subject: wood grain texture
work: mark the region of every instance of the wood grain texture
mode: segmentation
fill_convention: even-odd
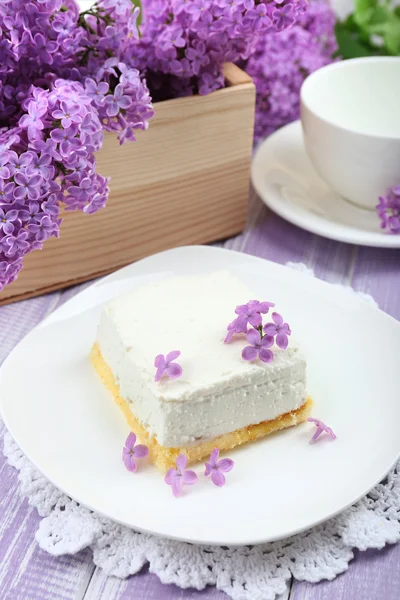
[[[157,578],[145,569],[138,575],[123,581],[108,577],[100,570],[94,568],[90,552],[83,552],[73,557],[52,558],[37,548],[33,537],[40,521],[36,513],[18,494],[17,473],[5,464],[4,456],[0,456],[0,598],[6,600],[215,600],[227,600],[227,596],[213,588],[207,588],[201,592],[162,585]],[[352,283],[356,289],[372,294],[383,309],[400,320],[400,253],[376,249],[357,249],[351,246],[328,241],[293,227],[268,211],[256,197],[252,194],[248,224],[244,233],[220,245],[280,262],[300,261],[313,268],[318,276],[332,282]],[[369,551],[357,554],[348,571],[333,581],[315,585],[293,582],[290,600],[397,600],[400,596],[400,544],[380,551]],[[48,313],[89,284],[78,287],[0,308],[0,363],[23,336]],[[281,600],[288,600],[289,590]]]
[[[99,172],[110,177],[111,194],[106,208],[91,216],[81,212],[65,213],[60,239],[50,239],[41,251],[31,253],[24,260],[24,268],[17,280],[0,293],[0,301],[4,302],[28,296],[103,274],[150,254],[179,245],[204,243],[232,236],[245,228],[255,105],[255,88],[248,76],[232,65],[226,65],[226,73],[230,86],[208,95],[179,98],[155,104],[156,112],[148,130],[137,134],[137,141],[120,146],[114,134],[106,132],[103,147],[97,155]]]
[[[183,590],[173,585],[163,585],[155,575],[150,573],[146,567],[139,574],[129,579],[123,581],[105,576],[101,570],[97,568],[94,573],[89,586],[85,595],[84,600],[140,600],[229,600],[229,598],[224,592],[217,590],[213,587],[208,587],[200,591],[192,589]],[[276,600],[289,600],[289,585],[286,593],[276,598]]]
[[[377,302],[380,308],[400,321],[400,251],[383,249],[378,250],[371,248],[359,248],[357,254],[353,270],[351,275],[352,285],[355,289],[371,294]]]
[[[90,552],[86,551],[73,557],[64,557],[60,560],[49,555],[39,549],[34,537],[40,521],[36,509],[29,506],[27,500],[20,496],[17,472],[7,464],[4,455],[0,454],[0,600],[79,600],[83,597],[94,569]],[[3,307],[0,311],[0,362],[3,362],[7,355],[18,342],[25,335],[48,314],[54,310],[59,301],[59,294],[52,294],[47,296],[26,301],[11,306]],[[0,439],[5,429],[0,420]]]
[[[316,584],[301,583],[297,582],[294,583],[290,600],[394,600],[400,598],[400,544],[389,546],[380,551],[369,550],[363,553],[357,553],[356,558],[347,571],[330,582],[323,582]]]
[[[253,210],[257,215],[252,229],[244,234],[244,242],[241,251],[283,264],[290,262],[301,262],[313,270],[316,276],[331,282],[348,283],[348,275],[355,249],[352,245],[341,244],[304,231],[285,221],[271,211],[255,197]]]

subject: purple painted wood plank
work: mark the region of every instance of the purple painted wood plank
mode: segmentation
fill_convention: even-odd
[[[110,577],[106,578],[100,570],[97,570],[90,583],[89,587],[85,596],[85,600],[107,600],[111,598],[114,600],[132,600],[135,598],[142,600],[228,600],[228,596],[212,587],[209,587],[201,591],[191,589],[183,590],[173,585],[165,585],[161,583],[157,576],[150,573],[146,567],[139,574],[125,581],[118,580]]]
[[[355,560],[346,572],[330,582],[322,582],[318,584],[296,583],[293,588],[290,600],[398,600],[400,596],[400,544],[389,546],[380,551],[369,550],[363,553],[358,553]]]
[[[349,570],[332,582],[326,582],[316,585],[295,582],[292,589],[291,600],[345,600],[349,599],[362,600],[398,600],[400,596],[400,573],[398,567],[400,563],[400,544],[391,547],[387,547],[380,551],[372,550],[362,553],[357,553],[356,558],[350,565]],[[359,248],[354,258],[350,273],[351,285],[357,290],[371,294],[378,303],[380,308],[400,320],[400,251],[370,248]]]
[[[293,262],[302,262],[314,270],[316,276],[332,282],[346,282],[355,249],[352,245],[341,244],[301,230],[280,218],[264,206],[260,211],[254,227],[248,234],[243,248],[244,252],[280,263]]]
[[[94,569],[90,552],[85,552],[73,557],[63,557],[59,559],[52,557],[39,549],[34,538],[40,519],[36,510],[29,506],[27,500],[19,496],[19,485],[16,471],[7,465],[5,458],[0,452],[0,487],[1,491],[0,510],[0,599],[8,600],[77,600],[83,597],[91,575]],[[17,343],[38,323],[55,308],[60,295],[56,293],[6,306],[0,308],[0,362],[2,362]],[[0,421],[0,439],[6,429]]]
[[[0,307],[0,365],[17,343],[35,326],[48,314],[54,309],[58,300],[59,294],[55,293],[52,294]]]
[[[119,580],[115,578],[105,576],[101,570],[97,569],[93,576],[84,599],[85,600],[130,600],[138,599],[143,600],[229,600],[229,598],[224,592],[220,591],[213,587],[208,587],[201,591],[190,589],[183,590],[173,585],[166,585],[162,584],[156,575],[149,573],[148,568],[144,568],[139,574],[127,580]],[[284,594],[275,600],[288,600],[289,590]]]
[[[354,288],[371,294],[378,303],[380,308],[400,321],[400,250],[392,250],[368,248],[359,248],[353,274],[352,283]]]

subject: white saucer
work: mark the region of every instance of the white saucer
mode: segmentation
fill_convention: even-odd
[[[97,282],[67,302],[37,327],[13,350],[0,369],[0,410],[7,428],[32,463],[58,488],[90,509],[135,529],[177,539],[208,544],[235,545],[264,542],[288,536],[328,519],[356,501],[383,478],[400,454],[399,424],[398,359],[400,352],[400,323],[349,292],[294,270],[254,257],[213,247],[186,247],[167,251],[135,263]],[[91,366],[88,355],[95,336],[102,304],[117,295],[146,283],[173,275],[206,273],[215,270],[227,270],[254,289],[254,297],[273,300],[288,320],[307,357],[308,367],[308,390],[314,401],[313,415],[325,421],[338,434],[335,442],[324,436],[314,446],[308,443],[316,428],[306,423],[228,453],[236,462],[224,488],[217,488],[203,476],[204,467],[198,465],[199,482],[187,491],[184,497],[176,499],[158,471],[145,461],[135,475],[127,471],[121,460],[122,445],[130,431],[121,412]]]
[[[301,124],[299,120],[282,128],[262,142],[255,154],[252,165],[252,181],[256,190],[266,205],[283,218],[296,225],[313,233],[338,241],[374,247],[400,248],[400,235],[385,234],[380,228],[380,222],[375,211],[360,208],[345,200],[330,188],[317,174],[307,156],[304,145]]]

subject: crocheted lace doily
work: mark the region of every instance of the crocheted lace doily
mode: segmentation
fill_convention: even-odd
[[[200,546],[163,539],[135,532],[98,515],[81,506],[56,488],[34,468],[10,436],[6,434],[4,440],[4,452],[10,464],[18,470],[22,493],[37,510],[42,518],[36,536],[39,546],[52,555],[74,554],[87,547],[92,549],[94,563],[110,575],[125,578],[138,572],[146,563],[162,582],[188,588],[202,589],[208,585],[215,585],[234,600],[271,600],[286,590],[286,581],[292,576],[299,580],[317,582],[323,579],[331,579],[348,568],[348,563],[353,557],[353,549],[382,548],[385,544],[398,542],[400,538],[400,461],[382,483],[359,502],[338,516],[310,530],[284,540],[251,547],[222,547]],[[303,265],[290,264],[291,267],[307,270]],[[374,302],[372,298],[364,296],[365,300]]]

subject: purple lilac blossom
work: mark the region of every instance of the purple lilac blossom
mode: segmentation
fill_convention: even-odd
[[[224,340],[224,343],[229,343],[235,334],[239,334],[244,333],[247,331],[247,322],[243,320],[239,319],[239,317],[238,317],[227,326],[227,330],[228,332]]]
[[[315,433],[311,439],[309,443],[314,444],[321,434],[325,432],[334,440],[335,440],[337,436],[335,434],[332,429],[325,424],[325,423],[318,419],[310,417],[307,421],[315,424],[316,428],[317,428]]]
[[[172,486],[172,491],[174,496],[176,497],[180,496],[183,490],[183,485],[185,484],[192,485],[197,482],[198,478],[196,473],[194,471],[186,469],[187,464],[188,460],[185,454],[180,454],[176,461],[176,468],[170,468],[167,472],[164,479],[167,484]]]
[[[184,96],[198,93],[204,95],[224,86],[224,79],[222,69],[223,63],[247,59],[254,50],[258,39],[290,26],[297,20],[307,7],[306,0],[234,0],[143,0],[144,19],[141,28],[141,36],[136,45],[132,45],[127,54],[130,58],[130,64],[145,73],[154,98],[159,100],[175,96]]]
[[[156,368],[155,382],[159,382],[162,378],[165,375],[170,378],[174,379],[179,378],[182,374],[182,370],[181,366],[174,361],[180,356],[181,352],[179,351],[171,351],[165,356],[162,354],[157,355],[154,361],[154,365]]]
[[[136,472],[137,468],[137,460],[146,457],[149,453],[149,448],[145,445],[136,444],[136,436],[132,431],[126,439],[124,449],[123,447],[122,459],[124,463],[126,468],[131,472]]]
[[[267,314],[270,308],[275,306],[274,303],[268,302],[260,302],[256,300],[252,300],[247,303],[248,304],[237,306],[234,312],[238,315],[238,324],[245,324],[245,325],[249,324],[254,327],[259,327],[262,323],[262,314]]]
[[[275,304],[267,301],[261,302],[257,300],[251,300],[246,304],[237,306],[235,312],[238,316],[235,320],[230,323],[227,328],[228,332],[223,343],[229,343],[234,335],[235,334],[245,333],[247,331],[248,325],[250,325],[256,328],[262,326],[262,314],[267,314],[270,308],[275,306]]]
[[[266,335],[273,337],[278,347],[284,350],[288,347],[288,336],[292,335],[288,323],[285,323],[281,315],[275,312],[271,314],[274,323],[267,323],[263,329]]]
[[[305,78],[314,71],[332,62],[337,48],[334,30],[335,24],[335,14],[331,7],[323,0],[312,0],[308,6],[307,11],[299,15],[296,24],[282,31],[262,36],[258,39],[256,49],[247,62],[242,65],[255,82],[257,91],[255,137],[256,141],[268,135],[280,127],[298,119],[300,115],[300,88]],[[278,30],[282,25],[289,24],[284,20],[292,17],[286,14],[286,6],[280,4],[281,10],[280,15],[275,16],[275,26]]]
[[[380,227],[390,234],[400,234],[400,184],[388,189],[385,196],[379,197],[379,202],[376,208],[378,216],[380,220]]]
[[[209,460],[205,465],[205,476],[211,475],[211,479],[214,485],[221,487],[225,484],[225,477],[223,473],[231,471],[234,465],[234,461],[229,458],[219,459],[219,455],[220,451],[217,447],[212,452],[210,456]]]
[[[61,222],[59,215],[62,206],[67,210],[81,210],[90,214],[105,206],[109,193],[108,180],[96,172],[95,153],[101,148],[104,129],[118,133],[121,142],[134,139],[135,130],[146,128],[153,111],[146,83],[139,71],[126,63],[125,56],[128,48],[137,43],[138,35],[136,23],[138,12],[129,0],[99,0],[89,9],[80,14],[75,0],[46,0],[34,1],[10,0],[0,2],[0,154],[0,290],[16,278],[27,253],[40,248],[49,237],[58,236]]]
[[[253,361],[258,357],[262,362],[269,363],[273,361],[273,353],[269,348],[274,344],[274,338],[265,334],[262,338],[259,329],[250,329],[246,335],[246,340],[250,345],[245,347],[242,352],[242,359],[249,361]]]

